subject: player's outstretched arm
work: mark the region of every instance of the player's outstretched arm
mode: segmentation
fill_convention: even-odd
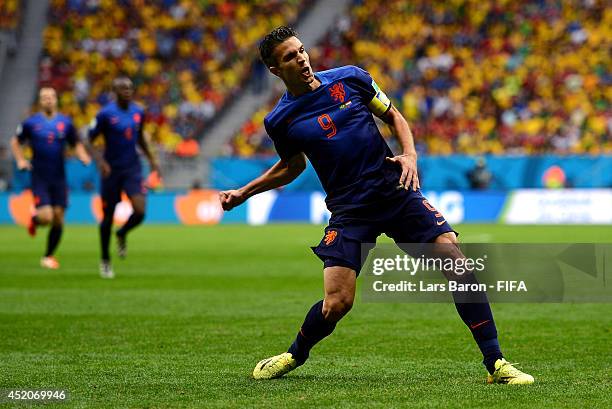
[[[401,166],[402,172],[399,182],[400,186],[408,190],[412,184],[413,190],[421,189],[417,169],[417,155],[411,130],[406,120],[400,112],[392,105],[388,112],[380,118],[388,124],[392,132],[397,138],[402,148],[402,154],[386,159]]]
[[[304,171],[306,164],[304,153],[300,153],[287,160],[281,159],[263,174],[240,189],[224,191],[219,193],[220,202],[224,210],[228,211],[241,204],[253,195],[277,188],[285,185],[291,182]]]
[[[31,170],[31,164],[26,160],[20,143],[16,136],[11,139],[11,149],[17,164],[17,168],[20,170]]]

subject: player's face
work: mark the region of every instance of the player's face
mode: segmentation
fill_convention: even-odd
[[[277,62],[277,67],[270,67],[271,72],[281,78],[287,84],[288,88],[303,86],[312,83],[315,79],[310,63],[309,56],[306,52],[304,46],[298,38],[294,37],[290,37],[274,49],[273,55]]]
[[[55,90],[51,88],[42,88],[39,93],[39,102],[41,109],[47,113],[53,113],[57,108],[57,96]]]
[[[126,102],[131,101],[134,91],[133,85],[131,81],[127,79],[120,79],[115,82],[114,87],[115,92],[119,101]]]

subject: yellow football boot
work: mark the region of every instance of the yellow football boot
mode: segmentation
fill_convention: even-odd
[[[280,377],[294,369],[299,365],[293,357],[291,353],[286,352],[282,354],[265,359],[258,363],[253,371],[252,375],[254,379],[271,379]]]
[[[503,358],[500,358],[495,363],[495,369],[494,373],[487,376],[487,383],[491,384],[495,383],[500,384],[525,385],[534,383],[534,377],[521,371],[516,368],[510,363]]]

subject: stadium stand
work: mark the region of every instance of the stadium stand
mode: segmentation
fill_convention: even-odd
[[[419,149],[430,154],[518,154],[559,153],[595,154],[612,152],[612,72],[612,10],[601,1],[528,1],[456,0],[447,2],[355,0],[348,14],[339,19],[324,41],[310,50],[313,65],[319,70],[347,64],[359,65],[369,71],[411,123]],[[263,129],[262,120],[275,101],[253,115],[227,145],[226,154],[244,157],[273,154],[273,148]]]
[[[20,33],[21,24],[25,6],[25,2],[18,0],[4,0],[0,2],[0,36],[3,36],[6,43],[6,53],[11,56],[15,54],[17,50]],[[2,64],[0,64],[0,73],[2,70]]]
[[[0,4],[0,30],[4,31],[15,30],[17,27],[21,19],[22,8],[23,4],[20,0],[3,0]]]
[[[137,89],[136,98],[146,106],[149,116],[148,130],[163,151],[186,157],[198,155],[198,142],[206,127],[239,91],[249,75],[258,40],[274,26],[295,22],[299,15],[310,4],[312,0],[257,0],[248,2],[220,0],[109,1],[52,0],[49,15],[49,24],[44,33],[44,52],[40,64],[39,84],[54,86],[59,92],[61,109],[73,117],[76,125],[82,128],[92,119],[100,106],[109,100],[108,90],[113,77],[120,73],[128,74],[134,81]]]

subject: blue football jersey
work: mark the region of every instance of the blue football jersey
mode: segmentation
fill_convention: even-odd
[[[61,181],[65,179],[64,153],[65,145],[67,142],[72,146],[76,145],[77,137],[76,131],[70,118],[61,114],[57,114],[51,118],[46,117],[43,113],[38,113],[26,119],[17,129],[16,136],[20,144],[28,144],[31,146],[33,155],[31,162],[33,175],[49,182]]]
[[[142,130],[144,123],[144,111],[140,106],[135,103],[131,102],[126,110],[119,107],[116,102],[111,102],[102,108],[90,125],[89,133],[89,137],[92,141],[100,134],[104,135],[105,145],[104,158],[112,168],[123,169],[141,165],[139,159],[136,148],[137,142]]]
[[[393,153],[380,133],[372,113],[381,116],[391,107],[391,103],[367,72],[355,66],[344,66],[314,74],[321,84],[317,89],[296,97],[286,91],[274,109],[265,117],[264,124],[267,132],[272,139],[279,156],[286,160],[302,151],[307,156],[318,176],[327,194],[326,205],[333,214],[376,204],[391,198],[396,194],[401,172],[399,167],[385,161],[385,157],[392,157]]]

